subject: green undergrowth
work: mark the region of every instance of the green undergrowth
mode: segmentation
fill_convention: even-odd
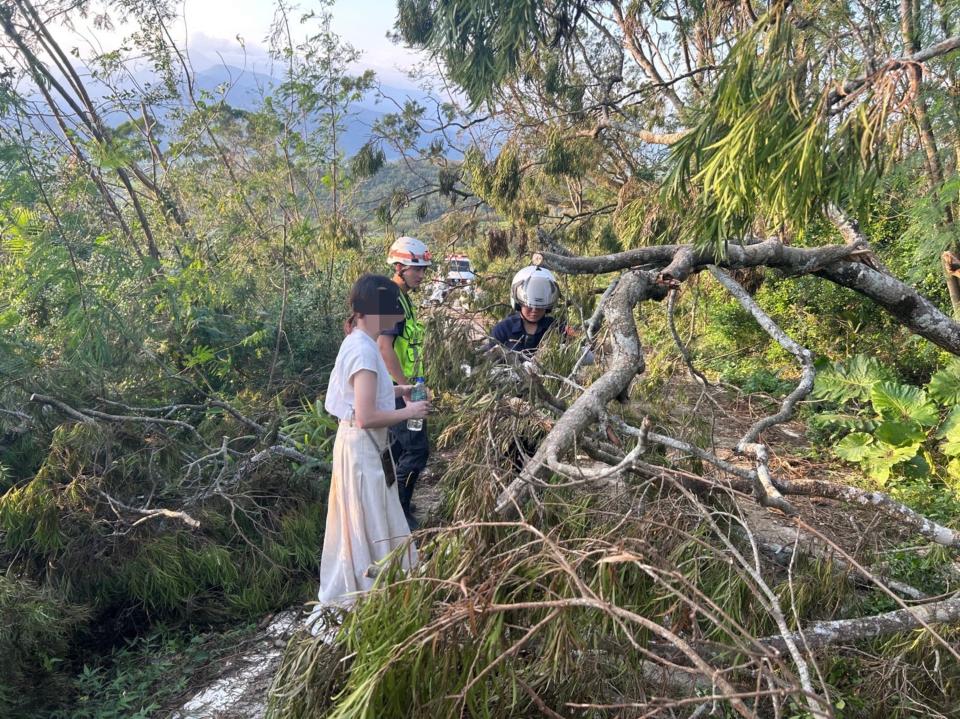
[[[75,697],[69,709],[57,710],[47,714],[23,713],[23,719],[38,719],[42,716],[48,719],[147,719],[160,716],[188,692],[200,685],[209,666],[218,666],[236,650],[238,643],[253,635],[254,625],[242,625],[223,633],[179,631],[160,625],[146,635],[126,640],[107,654],[84,663],[72,682],[70,689]]]
[[[238,476],[231,474],[218,491],[209,491],[217,480],[209,468],[190,470],[181,455],[188,450],[200,456],[203,451],[187,438],[134,425],[102,426],[98,424],[64,422],[51,428],[48,453],[32,477],[16,483],[0,497],[0,556],[8,568],[0,600],[15,629],[0,631],[0,652],[7,667],[0,678],[0,700],[15,707],[27,688],[35,710],[70,712],[85,691],[70,677],[82,664],[104,652],[107,667],[116,637],[140,637],[154,625],[203,627],[250,620],[305,600],[314,591],[326,513],[327,475],[311,466],[301,467],[273,458]],[[329,427],[319,421],[312,407],[288,412],[285,428],[298,433],[298,445],[323,458]],[[232,417],[223,414],[188,418],[208,437],[243,435]],[[171,510],[169,515],[142,516],[124,507],[145,506]]]

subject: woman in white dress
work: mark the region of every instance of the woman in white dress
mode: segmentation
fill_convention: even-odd
[[[358,279],[352,290],[350,300],[352,313],[345,326],[346,336],[340,347],[330,379],[325,400],[325,409],[340,420],[333,450],[333,465],[321,565],[318,603],[308,621],[316,635],[323,623],[319,619],[325,607],[347,608],[363,593],[372,587],[381,561],[397,547],[406,546],[403,566],[410,570],[419,559],[399,500],[396,481],[388,482],[381,456],[389,446],[387,427],[409,419],[427,417],[429,401],[412,402],[409,396],[411,386],[394,386],[375,342],[380,333],[404,319],[397,286],[386,276],[367,274]],[[395,409],[395,396],[404,396],[407,405],[402,409]]]

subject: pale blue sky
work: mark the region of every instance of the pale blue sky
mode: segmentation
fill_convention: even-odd
[[[273,0],[182,0],[182,20],[171,29],[178,43],[186,44],[195,68],[200,70],[220,62],[240,67],[245,61],[248,68],[266,72],[269,64],[265,40],[276,8]],[[394,85],[412,85],[405,77],[405,71],[423,57],[391,42],[385,36],[392,28],[396,13],[396,0],[337,0],[331,8],[334,29],[343,39],[363,51],[360,67],[374,69],[382,81]],[[82,54],[87,54],[91,46],[107,50],[115,48],[123,34],[131,29],[120,27],[113,33],[78,27],[76,34],[61,30],[69,39],[65,42],[80,46]],[[302,12],[319,6],[309,0],[301,0],[299,10],[289,13],[295,25]],[[244,39],[245,57],[237,38],[238,34]]]
[[[337,0],[332,8],[334,30],[346,41],[363,51],[362,65],[376,70],[383,80],[395,85],[402,74],[396,67],[408,68],[417,61],[418,55],[392,43],[385,36],[392,28],[396,13],[396,0]],[[198,33],[235,44],[235,38],[238,33],[246,39],[248,51],[254,43],[261,48],[274,13],[274,4],[269,0],[185,0],[185,11],[188,31],[192,34]],[[302,2],[302,10],[310,9],[312,3]]]

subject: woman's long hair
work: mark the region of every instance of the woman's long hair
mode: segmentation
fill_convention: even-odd
[[[357,279],[352,288],[349,299],[351,312],[344,324],[344,331],[347,335],[355,328],[357,315],[395,313],[399,308],[399,314],[403,314],[402,306],[400,302],[400,289],[391,279],[383,275],[367,273]]]

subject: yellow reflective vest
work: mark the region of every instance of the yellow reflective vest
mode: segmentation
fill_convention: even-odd
[[[402,371],[409,381],[423,376],[423,360],[422,356],[425,331],[424,325],[417,320],[412,303],[405,292],[400,292],[400,299],[404,312],[403,330],[394,340],[394,349],[398,357]]]

